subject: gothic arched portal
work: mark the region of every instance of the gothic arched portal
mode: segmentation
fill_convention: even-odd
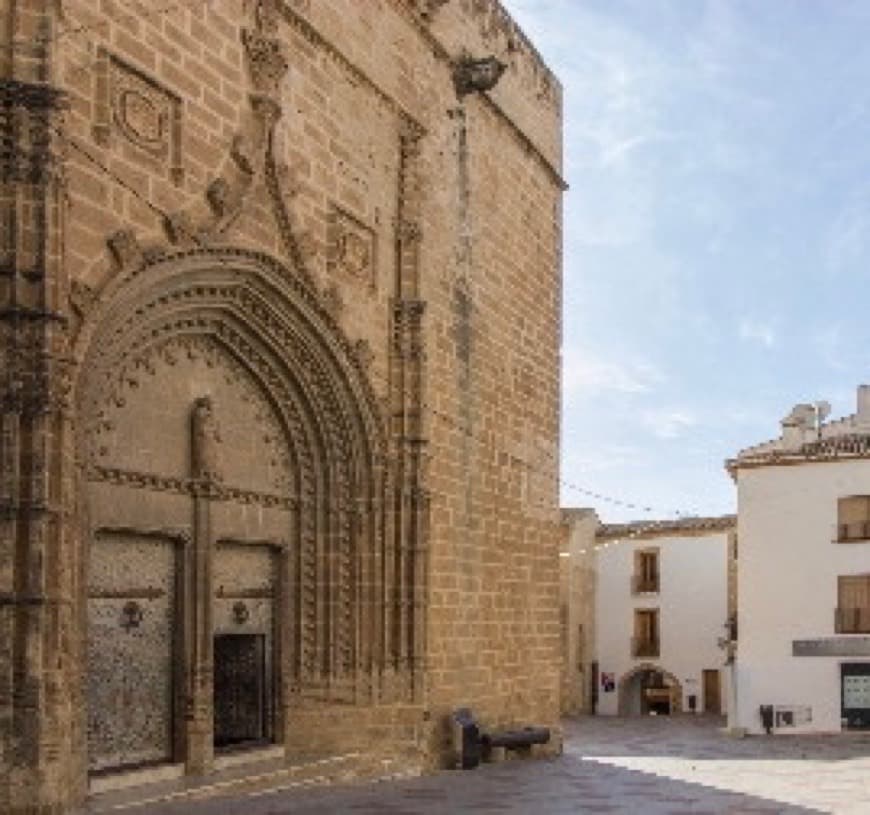
[[[91,771],[158,761],[186,761],[190,768],[208,767],[215,746],[283,740],[287,709],[307,701],[357,703],[381,699],[383,675],[396,665],[396,632],[408,628],[408,610],[397,595],[395,537],[388,523],[391,488],[384,429],[376,402],[354,352],[311,290],[271,259],[253,253],[199,250],[166,258],[111,280],[78,336],[79,375],[75,385],[82,506],[81,580],[88,593],[81,615],[86,633],[87,743]]]

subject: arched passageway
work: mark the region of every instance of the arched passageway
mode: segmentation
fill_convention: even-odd
[[[668,715],[682,712],[682,688],[678,679],[671,673],[654,664],[642,664],[626,673],[618,682],[618,708],[621,716],[655,715]]]

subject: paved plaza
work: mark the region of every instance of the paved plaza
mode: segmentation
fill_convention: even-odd
[[[663,717],[630,719],[584,718],[565,721],[566,737],[564,755],[552,761],[509,761],[488,765],[471,772],[452,771],[426,777],[333,788],[300,789],[195,803],[180,803],[130,810],[138,815],[324,815],[335,813],[358,815],[445,815],[449,813],[531,813],[535,815],[566,815],[570,813],[636,813],[640,815],[702,815],[708,813],[844,813],[870,815],[870,735],[748,737],[736,740],[720,733],[721,720]]]

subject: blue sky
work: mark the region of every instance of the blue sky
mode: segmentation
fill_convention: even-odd
[[[562,505],[595,507],[606,521],[663,517],[677,513],[716,514],[735,511],[734,489],[721,464],[740,448],[778,435],[779,421],[797,401],[829,400],[835,416],[853,412],[855,385],[870,381],[870,136],[870,1],[854,0],[502,0],[564,84],[565,107],[565,174],[571,186],[565,201],[562,476],[566,483],[654,510],[620,508],[563,485]]]

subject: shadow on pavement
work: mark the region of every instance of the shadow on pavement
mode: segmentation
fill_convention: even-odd
[[[136,809],[134,815],[204,815],[209,812],[224,815],[336,815],[341,812],[356,815],[451,815],[455,813],[512,813],[529,815],[575,815],[579,813],[637,813],[641,815],[694,815],[735,813],[781,813],[815,815],[826,810],[787,805],[779,801],[696,784],[565,755],[553,761],[513,761],[484,766],[472,772],[453,771],[416,779],[345,787],[296,790],[241,799],[170,805],[165,803],[158,809]]]

